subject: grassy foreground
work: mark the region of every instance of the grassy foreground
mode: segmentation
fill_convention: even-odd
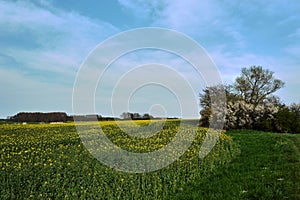
[[[244,131],[233,131],[226,133],[231,136],[236,143],[238,143],[241,151],[240,155],[233,159],[231,163],[225,166],[219,167],[206,177],[189,182],[184,188],[184,192],[178,193],[175,197],[179,199],[300,199],[300,135],[270,133],[242,130]]]
[[[54,124],[0,125],[0,199],[300,199],[300,135],[268,133],[252,131],[232,131],[221,135],[220,139],[211,153],[203,159],[198,159],[198,153],[206,133],[207,129],[201,128],[197,129],[197,134],[191,147],[174,163],[160,170],[148,173],[135,174],[116,171],[102,164],[85,149],[76,131],[74,124]],[[161,131],[151,137],[144,139],[140,139],[124,134],[113,122],[107,122],[102,124],[106,134],[114,143],[123,148],[136,152],[149,152],[160,148],[170,142],[177,132],[178,122],[173,120],[166,123]],[[185,131],[189,131],[196,128],[192,122],[186,124]],[[140,121],[140,126],[148,125],[148,121]],[[124,122],[123,126],[131,127]]]

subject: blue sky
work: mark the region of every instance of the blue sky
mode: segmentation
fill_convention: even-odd
[[[241,68],[253,65],[260,65],[275,72],[275,76],[285,82],[286,86],[277,93],[285,104],[300,103],[300,94],[299,90],[300,82],[300,2],[296,0],[281,1],[277,0],[267,0],[263,1],[255,0],[212,0],[208,1],[190,0],[185,1],[175,0],[155,0],[151,1],[133,0],[116,0],[104,1],[92,0],[88,1],[54,0],[20,1],[0,0],[0,90],[1,94],[0,103],[1,107],[0,118],[12,115],[20,111],[65,111],[72,114],[72,94],[74,82],[81,64],[95,46],[106,39],[118,33],[135,28],[148,27],[159,27],[172,29],[183,33],[197,41],[205,49],[217,66],[224,82],[231,83],[240,72]],[[143,92],[133,97],[146,104],[139,105],[131,105],[131,111],[146,112],[142,105],[153,105],[155,100],[147,98]],[[112,115],[99,101],[97,112],[104,115]],[[134,61],[141,60],[146,54],[137,54]],[[174,113],[170,107],[169,115],[178,115],[177,110],[174,106]],[[168,55],[161,54],[159,59],[171,59]],[[199,82],[199,92],[205,86]],[[166,94],[166,98],[171,98],[171,94]],[[193,75],[189,74],[188,78],[193,79]]]

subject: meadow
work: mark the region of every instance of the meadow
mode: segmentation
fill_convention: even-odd
[[[231,137],[239,146],[241,153],[237,156],[228,164],[218,168],[203,178],[200,178],[190,182],[184,187],[184,191],[175,195],[176,199],[279,199],[300,199],[300,134],[287,134],[246,130],[236,130],[225,133]]]
[[[241,131],[222,133],[215,147],[205,158],[201,159],[198,155],[203,141],[207,134],[207,129],[197,127],[195,121],[186,121],[185,130],[196,129],[197,134],[188,150],[178,159],[173,163],[162,169],[147,173],[128,173],[116,170],[106,166],[93,157],[83,144],[76,130],[74,123],[56,124],[0,124],[0,148],[1,152],[0,163],[0,199],[171,199],[279,199],[286,198],[295,199],[299,198],[299,159],[299,149],[300,139],[299,135],[295,135]],[[177,132],[179,124],[179,120],[168,120],[158,133],[148,138],[138,139],[133,136],[128,136],[113,122],[100,122],[103,129],[108,138],[121,148],[136,152],[149,152],[160,148],[170,142]],[[145,121],[135,122],[141,126],[146,126],[149,122]]]

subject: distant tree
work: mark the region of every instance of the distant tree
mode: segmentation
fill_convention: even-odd
[[[68,117],[66,113],[60,112],[53,112],[47,113],[35,112],[33,113],[21,112],[11,117],[10,120],[16,122],[66,122],[68,119]]]
[[[133,114],[129,112],[124,112],[119,116],[123,119],[133,119]]]
[[[133,113],[133,119],[141,119],[142,116],[138,113]]]
[[[145,113],[142,118],[145,119],[150,120],[148,119],[153,119],[154,117],[147,113]]]
[[[142,115],[138,113],[124,112],[119,116],[123,119],[130,119],[134,120],[145,119],[150,119],[154,118],[154,117],[147,113],[146,113]]]
[[[267,69],[264,69],[260,66],[252,66],[249,68],[242,68],[241,75],[236,78],[234,83],[233,86],[237,94],[238,95],[244,100],[248,103],[252,104],[257,105],[264,102],[267,98],[279,89],[283,87],[284,86],[284,82],[274,77],[274,72],[271,71]]]

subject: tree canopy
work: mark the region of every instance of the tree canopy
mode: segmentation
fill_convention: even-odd
[[[236,78],[233,87],[238,95],[244,100],[248,103],[252,104],[257,105],[264,102],[269,96],[284,86],[284,82],[274,77],[274,72],[271,71],[267,69],[264,69],[260,66],[252,66],[249,68],[242,68],[241,75]]]

